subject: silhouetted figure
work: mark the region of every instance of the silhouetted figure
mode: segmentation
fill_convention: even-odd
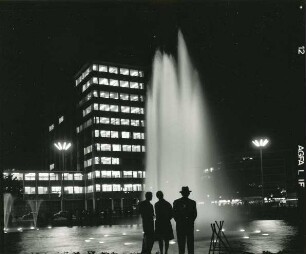
[[[194,222],[197,216],[196,202],[188,198],[191,192],[187,186],[182,188],[181,192],[182,198],[175,200],[173,206],[173,210],[174,218],[176,222],[177,238],[179,250],[179,254],[185,254],[186,239],[187,243],[188,254],[194,254]]]
[[[154,211],[153,206],[150,202],[152,199],[152,192],[146,192],[145,196],[146,200],[140,202],[139,205],[139,211],[141,215],[143,224],[143,229],[144,233],[141,253],[144,254],[150,254],[154,243],[154,220],[153,222],[154,216]]]
[[[175,239],[174,238],[173,231],[172,229],[171,220],[173,217],[173,212],[171,204],[165,200],[164,200],[162,191],[157,191],[156,196],[159,200],[159,201],[155,203],[155,212],[156,216],[155,225],[155,239],[158,240],[159,244],[160,254],[163,254],[163,245],[165,242],[165,254],[169,253],[168,252],[169,244],[169,240]]]

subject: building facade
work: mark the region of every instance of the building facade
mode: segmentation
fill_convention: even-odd
[[[84,66],[76,76],[75,85],[78,95],[77,116],[76,120],[77,124],[76,130],[77,134],[77,171],[84,172],[85,192],[85,207],[90,210],[117,209],[131,206],[137,203],[143,188],[143,180],[145,176],[144,164],[145,144],[145,88],[144,71],[140,68],[109,63],[101,63],[95,62]]]

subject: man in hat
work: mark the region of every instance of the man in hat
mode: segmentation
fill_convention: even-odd
[[[191,192],[188,186],[184,186],[180,192],[182,196],[182,198],[175,200],[173,204],[173,208],[174,218],[176,222],[177,239],[178,243],[179,250],[179,254],[185,254],[186,239],[187,243],[188,254],[194,254],[194,222],[197,216],[197,210],[195,201],[188,198]]]
[[[143,224],[143,229],[144,233],[143,238],[142,249],[141,253],[144,254],[151,254],[151,251],[153,247],[154,241],[154,210],[153,206],[150,202],[152,199],[152,192],[146,192],[145,195],[145,200],[140,202],[139,203],[139,211],[141,215]]]

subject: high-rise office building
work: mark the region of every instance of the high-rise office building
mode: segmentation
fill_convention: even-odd
[[[140,68],[110,63],[104,63],[94,62],[83,67],[76,76],[75,84],[79,98],[77,109],[77,170],[84,172],[85,180],[85,203],[88,209],[96,210],[113,209],[122,209],[132,207],[140,197],[143,186],[143,180],[145,176],[144,165],[145,139],[145,119],[144,115],[145,97],[144,71]]]

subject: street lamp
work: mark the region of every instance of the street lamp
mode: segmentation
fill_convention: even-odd
[[[65,169],[65,152],[71,147],[71,143],[69,142],[56,142],[58,143],[54,143],[54,145],[62,154],[62,171],[66,170]],[[61,175],[61,209],[63,212],[64,208],[64,195],[63,178],[63,172]]]
[[[262,150],[269,142],[269,140],[265,138],[266,139],[253,140],[252,142],[256,147],[260,149],[260,157],[261,165],[260,163],[261,167],[261,177],[262,193],[262,200],[264,205],[264,189],[263,174],[262,157]]]

